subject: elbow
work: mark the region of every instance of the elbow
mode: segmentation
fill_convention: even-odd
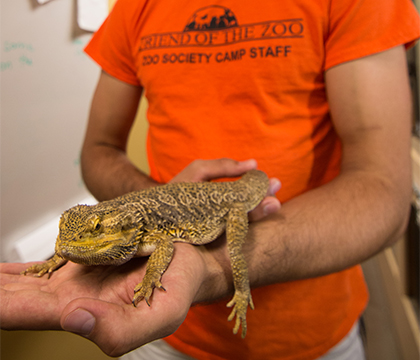
[[[401,213],[399,221],[396,228],[395,234],[391,240],[389,245],[393,245],[401,239],[404,235],[407,229],[410,217],[411,205],[410,207],[410,202],[409,200],[406,204],[405,202],[404,208]]]
[[[92,163],[91,159],[92,157],[91,152],[92,152],[90,148],[85,143],[82,148],[80,158],[80,169],[82,178],[84,183],[88,190],[92,193],[94,192],[94,187],[91,186],[91,182],[92,174],[91,176]]]
[[[88,143],[85,141],[82,148],[80,160],[80,165],[81,175],[84,183],[89,192],[99,201],[107,200],[101,189],[102,178],[106,177],[106,172],[109,167],[106,166],[106,159],[107,155],[105,146],[102,150],[98,145]]]
[[[411,184],[405,187],[404,191],[398,192],[398,196],[395,196],[394,207],[393,211],[390,212],[394,214],[394,221],[390,222],[393,224],[393,231],[391,231],[388,240],[385,245],[385,247],[392,246],[401,239],[404,235],[406,231],[409,221],[410,217],[411,205]]]

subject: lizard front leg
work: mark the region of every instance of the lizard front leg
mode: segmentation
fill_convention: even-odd
[[[41,277],[46,273],[48,273],[48,278],[50,277],[53,271],[54,271],[63,265],[68,261],[64,259],[56,254],[52,257],[52,258],[41,264],[36,264],[30,267],[21,273],[21,274],[25,275],[28,273],[32,273],[35,275],[33,276]]]
[[[134,290],[135,294],[132,302],[135,307],[144,298],[146,302],[150,307],[149,299],[152,294],[155,287],[165,290],[160,280],[163,274],[166,270],[172,258],[174,250],[173,240],[170,236],[160,233],[156,233],[146,238],[145,242],[152,244],[155,244],[156,247],[148,259],[146,269],[146,273],[141,283],[136,286]]]
[[[252,300],[249,283],[247,265],[242,250],[242,246],[248,231],[248,220],[246,211],[241,205],[237,205],[229,210],[226,227],[226,231],[227,243],[233,276],[235,291],[234,296],[231,301],[226,306],[233,307],[232,311],[228,318],[229,322],[236,316],[236,322],[233,331],[235,335],[238,331],[240,326],[242,326],[242,338],[244,338],[247,331],[246,314],[248,305],[254,310],[254,305]]]

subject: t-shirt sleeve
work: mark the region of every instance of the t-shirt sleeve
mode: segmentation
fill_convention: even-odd
[[[134,85],[141,86],[137,74],[133,52],[133,46],[131,42],[132,36],[129,36],[132,24],[131,19],[133,15],[129,8],[125,5],[129,2],[125,0],[118,0],[108,17],[99,29],[94,35],[88,45],[86,46],[85,51],[90,57],[100,65],[103,70],[112,76],[124,82]]]
[[[420,26],[419,15],[411,0],[331,0],[330,19],[328,35],[325,44],[326,55],[325,60],[325,70],[341,63],[377,53],[403,44],[407,47],[411,46],[420,36]]]

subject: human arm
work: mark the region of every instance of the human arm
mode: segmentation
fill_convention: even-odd
[[[93,195],[100,201],[108,200],[132,191],[154,186],[159,184],[134,166],[126,156],[126,148],[129,132],[134,121],[143,88],[122,82],[102,71],[93,98],[81,156],[81,163],[84,182]]]
[[[328,184],[303,194],[284,204],[279,212],[257,223],[251,224],[249,238],[243,247],[248,262],[251,287],[318,276],[342,270],[365,260],[396,241],[402,233],[407,220],[411,188],[410,151],[411,98],[408,81],[404,48],[400,46],[384,52],[337,66],[327,71],[325,75],[331,112],[334,125],[343,145],[342,167],[340,175]],[[221,274],[229,274],[221,269],[214,269],[214,282],[208,287],[213,293],[229,291],[231,278],[220,282]],[[220,264],[227,261],[223,253],[215,253]],[[203,286],[199,300],[206,299],[209,295]]]

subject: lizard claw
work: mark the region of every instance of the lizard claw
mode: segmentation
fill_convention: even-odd
[[[237,334],[240,326],[242,326],[242,330],[241,337],[245,338],[247,330],[246,315],[248,304],[252,310],[254,306],[251,295],[250,293],[246,294],[238,292],[236,292],[233,298],[227,305],[227,307],[233,307],[232,311],[228,317],[228,321],[233,320],[236,314],[236,318],[235,325],[233,331],[234,334]]]
[[[41,277],[45,274],[48,273],[48,279],[49,279],[54,271],[63,265],[68,261],[56,255],[54,257],[47,261],[41,264],[37,264],[33,265],[20,273],[22,275],[28,275],[26,274],[31,273],[36,277]]]
[[[164,291],[166,291],[159,279],[150,279],[145,276],[145,277],[142,282],[135,287],[134,291],[135,293],[132,302],[135,307],[140,301],[144,299],[150,308],[150,304],[149,300],[153,292],[154,288],[158,288]]]

